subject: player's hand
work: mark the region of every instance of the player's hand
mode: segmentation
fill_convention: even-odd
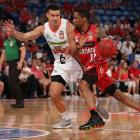
[[[17,62],[17,69],[20,70],[22,69],[23,63],[21,62]]]
[[[12,20],[8,20],[10,21],[5,21],[3,24],[4,29],[8,32],[13,32],[14,30],[14,25]]]

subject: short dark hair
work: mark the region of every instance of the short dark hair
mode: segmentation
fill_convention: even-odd
[[[50,10],[60,10],[60,7],[56,4],[50,4],[47,8],[46,12],[48,12]]]
[[[90,15],[89,10],[86,9],[81,7],[76,7],[74,10],[74,12],[80,13],[78,14],[82,17],[86,17],[89,21]]]

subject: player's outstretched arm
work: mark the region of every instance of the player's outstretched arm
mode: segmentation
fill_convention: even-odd
[[[7,31],[11,32],[14,37],[19,40],[22,41],[26,42],[27,41],[36,39],[43,34],[44,30],[44,26],[42,25],[37,27],[32,31],[25,33],[20,32],[16,30],[13,23],[11,22],[9,22],[5,21],[4,26],[6,30]]]

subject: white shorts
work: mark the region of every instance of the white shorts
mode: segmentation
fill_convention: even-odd
[[[76,82],[82,78],[83,74],[83,70],[81,66],[77,60],[75,59],[72,60],[67,62],[63,64],[59,63],[60,62],[55,62],[54,64],[54,68],[52,72],[51,76],[59,75],[65,80],[66,84],[68,84],[72,82]]]

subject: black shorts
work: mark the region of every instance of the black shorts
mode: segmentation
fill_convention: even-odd
[[[53,75],[55,76],[51,76],[51,80],[52,82],[56,82],[60,83],[65,86],[66,84],[65,80],[59,75]]]
[[[111,96],[114,96],[115,91],[118,89],[116,85],[114,84],[110,85],[107,89],[105,89],[104,93],[105,93]]]
[[[82,79],[83,80],[85,81],[91,86],[98,81],[98,74],[96,70],[96,68],[94,68],[88,71],[84,72]]]

